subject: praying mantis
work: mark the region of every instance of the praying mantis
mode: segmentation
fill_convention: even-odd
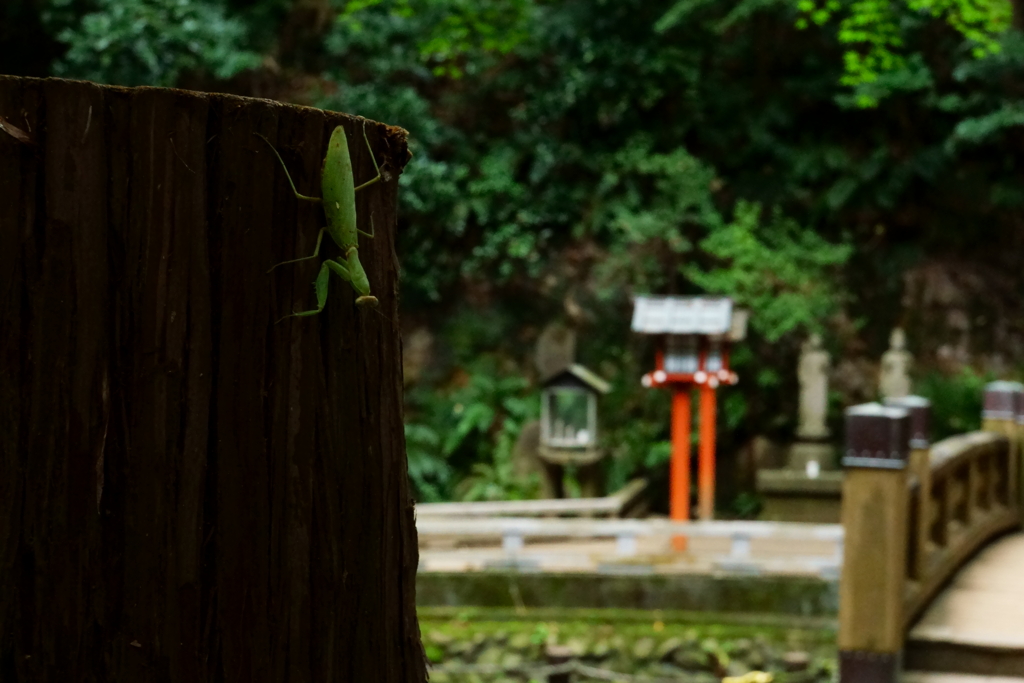
[[[360,306],[376,306],[379,302],[370,292],[370,285],[358,254],[358,233],[373,238],[373,234],[358,229],[356,221],[355,193],[380,181],[382,176],[366,134],[364,122],[363,135],[370,152],[377,176],[355,187],[352,165],[345,130],[340,125],[332,132],[321,170],[322,198],[307,196],[299,193],[281,156],[267,138],[257,133],[271,148],[279,160],[297,199],[323,204],[328,225],[319,231],[313,255],[279,263],[271,268],[268,273],[281,265],[317,258],[325,229],[343,252],[343,258],[324,260],[315,282],[317,309],[292,313],[281,318],[277,322],[293,316],[309,316],[319,314],[326,304],[331,271],[350,284],[359,296],[354,303]]]

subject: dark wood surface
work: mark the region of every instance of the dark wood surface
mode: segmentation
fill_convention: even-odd
[[[360,253],[381,310],[356,309],[353,290],[335,277],[323,315],[273,322],[290,311],[313,308],[317,259],[266,272],[274,263],[310,254],[324,219],[321,206],[297,201],[259,131],[277,145],[302,193],[318,194],[320,163],[332,128],[342,124],[348,133],[357,183],[374,175],[359,118],[260,100],[155,88],[113,88],[78,82],[0,77],[0,115],[32,136],[29,145],[0,130],[0,681],[317,681],[423,682],[425,671],[414,602],[417,544],[405,471],[395,230],[398,175],[409,158],[404,130],[370,122],[365,126],[386,180],[357,194],[360,227],[368,231],[371,213],[377,237],[361,239]],[[321,256],[336,257],[340,251],[326,239]]]

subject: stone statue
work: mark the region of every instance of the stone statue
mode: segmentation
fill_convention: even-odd
[[[813,334],[803,347],[800,357],[798,369],[798,376],[800,388],[799,403],[799,419],[797,435],[801,439],[825,439],[830,435],[826,424],[828,402],[828,376],[830,364],[829,353],[822,348],[822,342],[819,334]]]
[[[883,398],[896,398],[911,395],[911,384],[909,376],[909,371],[913,361],[913,355],[905,349],[905,336],[903,330],[899,328],[894,328],[890,337],[890,348],[882,355],[879,383],[879,392]]]

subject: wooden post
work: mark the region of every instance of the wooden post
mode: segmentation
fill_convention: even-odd
[[[399,175],[408,158],[405,131],[368,121],[365,127],[384,180],[357,195],[359,227],[376,235],[360,239],[360,255],[381,311],[358,309],[352,288],[334,278],[323,314],[273,323],[283,315],[315,306],[316,259],[267,271],[274,263],[312,254],[324,209],[296,199],[274,154],[256,134],[266,135],[280,150],[301,192],[319,194],[321,160],[334,127],[346,130],[357,183],[375,175],[360,118],[263,100],[158,88],[115,88],[80,82],[0,77],[0,114],[32,136],[31,145],[0,131],[0,552],[0,679],[6,682],[107,681],[359,681],[421,683],[426,676],[415,611],[416,533],[408,486],[402,422],[402,378],[394,246]],[[341,250],[324,240],[321,258],[337,258]]]
[[[912,396],[885,399],[885,405],[906,409],[910,416],[910,441],[909,472],[917,477],[919,494],[916,515],[917,525],[914,531],[915,535],[913,551],[912,578],[920,582],[926,576],[928,559],[932,549],[930,538],[930,523],[932,511],[930,447],[931,439],[930,427],[931,417],[931,402],[923,396]]]
[[[1024,385],[1016,382],[998,381],[987,384],[985,388],[982,418],[982,429],[1007,436],[1010,440],[1007,489],[1007,505],[1011,507],[1021,507],[1020,495],[1024,488],[1020,480],[1021,474],[1020,462],[1022,446],[1020,425],[1018,421],[1024,412]]]
[[[845,472],[843,487],[842,520],[845,532],[839,620],[840,683],[894,683],[898,678],[903,640],[903,607],[907,544],[907,466],[910,432],[910,417],[905,409],[866,404],[846,409],[846,445],[843,461]]]
[[[705,383],[699,390],[699,451],[698,474],[698,502],[699,520],[710,520],[714,519],[715,487],[716,396],[715,389]]]
[[[690,390],[688,386],[674,388],[673,392],[672,409],[672,458],[670,464],[670,515],[674,521],[688,521],[690,516],[690,476],[691,405]],[[686,550],[686,537],[677,536],[673,538],[673,546],[679,551]]]

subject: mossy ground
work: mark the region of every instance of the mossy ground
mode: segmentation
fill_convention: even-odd
[[[574,659],[588,666],[625,674],[707,683],[753,670],[770,671],[778,682],[827,681],[836,678],[836,635],[834,622],[828,620],[650,610],[591,609],[420,608],[419,615],[426,653],[434,669],[430,679],[436,683],[447,681],[489,682],[522,679],[546,664],[545,647],[556,644],[570,650]]]

